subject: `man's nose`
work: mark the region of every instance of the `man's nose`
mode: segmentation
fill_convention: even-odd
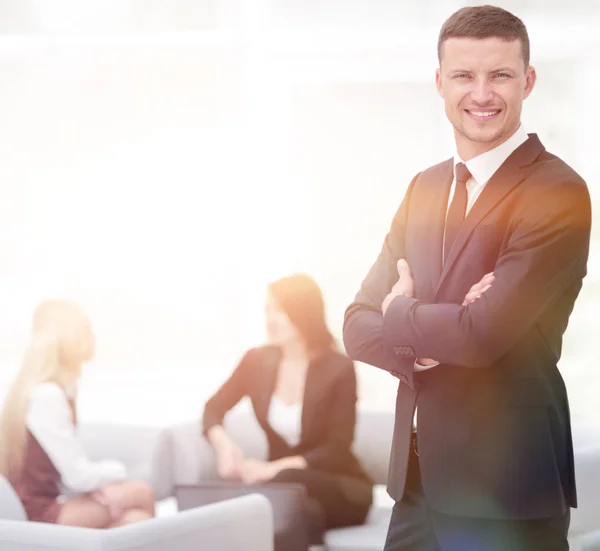
[[[492,101],[493,97],[493,93],[492,86],[488,79],[478,79],[474,81],[473,86],[471,93],[471,98],[477,105],[484,106]]]

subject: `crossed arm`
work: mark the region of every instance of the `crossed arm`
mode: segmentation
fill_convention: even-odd
[[[401,277],[396,278],[398,259],[405,258],[404,239],[410,189],[394,220],[379,257],[366,278],[353,304],[347,309],[344,325],[344,340],[348,354],[353,358],[395,373],[399,368],[403,373],[412,374],[415,358],[434,358],[443,363],[473,367],[487,367],[510,350],[552,304],[571,289],[577,291],[586,271],[591,219],[589,196],[584,185],[566,182],[549,189],[542,202],[537,194],[534,200],[520,202],[508,230],[510,234],[494,268],[494,277],[489,275],[471,289],[462,304],[426,304],[410,296],[410,283],[405,274],[406,267],[400,266]],[[404,350],[401,358],[393,351],[399,347]]]
[[[414,294],[414,282],[408,262],[403,258],[397,261],[398,279],[382,303],[381,309],[384,316],[393,299],[399,296],[413,298]],[[490,272],[483,277],[480,281],[473,285],[465,296],[462,305],[463,307],[473,303],[492,287],[495,277],[494,273]],[[438,361],[430,358],[417,358],[415,367],[421,370],[438,364]]]

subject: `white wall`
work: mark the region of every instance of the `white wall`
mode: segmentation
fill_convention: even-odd
[[[0,1],[0,259],[0,388],[6,387],[22,350],[32,309],[40,298],[65,294],[82,302],[93,318],[99,340],[97,357],[86,373],[82,387],[81,418],[165,423],[198,415],[203,401],[229,373],[241,352],[262,337],[262,294],[266,281],[296,269],[311,272],[324,287],[332,329],[340,338],[343,313],[374,258],[408,182],[416,171],[452,154],[451,134],[433,84],[436,38],[440,23],[463,2],[332,1],[325,2],[225,0],[217,1]],[[538,87],[527,102],[524,120],[528,130],[538,132],[548,149],[566,159],[587,179],[594,201],[598,203],[597,127],[600,122],[600,79],[598,72],[600,8],[588,2],[543,2],[526,1],[498,2],[524,17],[532,38],[532,59],[538,70]],[[594,315],[600,300],[600,264],[596,237],[590,262],[590,273],[567,334],[562,368],[570,393],[575,417],[600,416],[595,404],[600,378],[595,370]],[[375,407],[393,408],[394,383],[390,376],[367,366],[359,366],[362,401]]]

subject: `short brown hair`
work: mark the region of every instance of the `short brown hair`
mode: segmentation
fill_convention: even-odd
[[[445,41],[451,38],[472,38],[477,39],[498,38],[508,41],[521,40],[522,55],[526,68],[529,64],[530,58],[530,46],[528,32],[523,21],[508,11],[499,7],[488,5],[466,7],[459,9],[446,20],[441,29],[438,40],[438,58],[441,64],[442,48]]]

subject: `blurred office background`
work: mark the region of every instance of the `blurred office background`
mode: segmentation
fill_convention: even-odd
[[[34,306],[45,297],[65,296],[78,300],[90,313],[98,336],[97,358],[86,369],[81,389],[80,419],[166,424],[200,415],[203,402],[230,373],[243,351],[263,339],[263,301],[266,282],[293,271],[307,271],[319,281],[325,294],[331,327],[340,339],[343,313],[375,257],[408,183],[416,172],[453,154],[453,138],[434,86],[437,34],[444,19],[468,1],[453,0],[0,0],[0,396],[17,368]],[[600,205],[600,165],[597,152],[600,121],[600,3],[596,0],[499,0],[495,3],[513,11],[528,24],[539,84],[525,105],[524,122],[529,132],[537,132],[548,149],[564,158],[587,180],[595,206]],[[600,305],[600,238],[595,228],[588,276],[567,332],[561,369],[570,393],[573,417],[600,419],[597,336]],[[390,375],[360,364],[360,399],[366,407],[393,409],[396,383]]]

